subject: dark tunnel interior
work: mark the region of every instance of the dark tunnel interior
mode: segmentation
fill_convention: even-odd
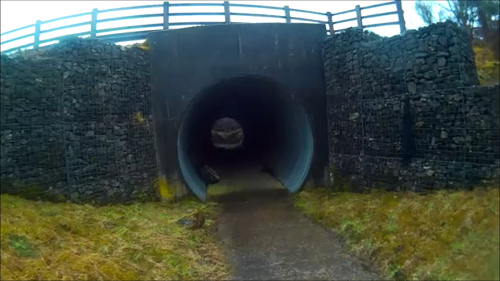
[[[242,76],[221,81],[201,91],[191,102],[184,114],[178,136],[179,165],[183,179],[196,196],[205,201],[207,185],[200,175],[200,168],[206,165],[214,169],[219,175],[221,180],[230,173],[236,173],[241,170],[266,171],[278,180],[291,192],[298,191],[306,179],[309,172],[313,154],[313,136],[307,115],[298,102],[289,95],[281,84],[265,77],[253,76]],[[215,122],[222,118],[231,118],[237,121],[243,130],[244,140],[240,147],[230,150],[216,147],[212,141],[212,128]]]

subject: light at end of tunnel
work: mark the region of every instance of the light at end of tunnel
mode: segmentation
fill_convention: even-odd
[[[214,124],[211,130],[212,143],[216,148],[220,148],[229,150],[238,148],[243,144],[244,140],[244,133],[242,128],[239,122],[232,118],[225,117],[217,120]]]

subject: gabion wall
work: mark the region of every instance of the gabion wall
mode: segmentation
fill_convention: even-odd
[[[86,202],[106,203],[113,201],[123,202],[155,198],[152,186],[156,173],[156,165],[150,104],[149,67],[148,53],[137,47],[125,48],[96,40],[73,38],[39,51],[28,51],[12,57],[1,56],[1,184],[2,192],[20,194],[27,196]]]
[[[411,30],[400,36],[382,38],[374,34],[353,29],[334,36],[325,42],[323,52],[327,93],[327,111],[329,123],[331,181],[345,183],[344,187],[361,190],[376,186],[392,189],[409,189],[414,190],[470,187],[486,182],[499,180],[499,87],[485,87],[479,86],[471,45],[466,33],[452,22],[434,24],[417,30]]]
[[[499,87],[479,87],[471,46],[466,33],[450,21],[407,32],[403,35],[385,38],[355,29],[335,35],[325,42],[323,52],[327,94],[327,107],[331,173],[333,181],[340,181],[355,189],[365,189],[378,185],[385,188],[414,190],[471,187],[484,182],[499,181]],[[14,56],[1,55],[1,150],[0,161],[1,191],[36,198],[47,198],[64,201],[107,203],[157,199],[153,186],[157,171],[150,104],[149,54],[137,46],[125,48],[96,40],[73,38],[39,51],[27,51]]]

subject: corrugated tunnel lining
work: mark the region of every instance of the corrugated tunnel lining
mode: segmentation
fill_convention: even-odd
[[[268,78],[256,76],[242,76],[221,81],[201,91],[191,102],[184,114],[178,134],[178,158],[181,174],[186,184],[198,198],[205,201],[207,186],[204,181],[200,178],[199,169],[209,163],[217,165],[219,161],[230,159],[234,161],[259,161],[263,167],[270,168],[277,179],[291,192],[295,192],[299,190],[306,179],[310,169],[313,155],[313,139],[312,130],[306,114],[298,102],[291,98],[282,85]],[[217,149],[211,143],[211,129],[215,121],[223,117],[228,117],[236,120],[240,123],[245,135],[245,139],[241,149],[235,151],[233,157],[223,159]],[[226,162],[221,164],[232,165]]]

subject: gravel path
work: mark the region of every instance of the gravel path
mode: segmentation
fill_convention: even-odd
[[[262,190],[244,194],[228,195],[224,198],[219,198],[223,205],[223,210],[218,222],[217,235],[222,242],[233,268],[233,280],[381,280],[379,276],[372,272],[369,267],[356,258],[348,254],[337,237],[331,232],[305,218],[300,212],[294,209],[293,204],[284,190]]]

